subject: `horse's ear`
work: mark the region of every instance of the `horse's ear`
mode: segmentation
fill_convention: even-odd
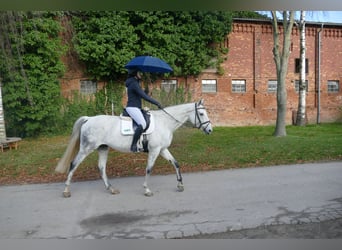
[[[204,100],[202,98],[198,103],[198,105],[204,105]]]

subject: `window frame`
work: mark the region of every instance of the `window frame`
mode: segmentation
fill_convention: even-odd
[[[300,58],[295,58],[295,73],[300,73]],[[309,72],[309,60],[307,57],[305,60],[305,73],[308,74]]]
[[[276,93],[277,91],[278,81],[276,80],[268,80],[267,85],[267,92],[270,93]],[[270,88],[270,85],[275,85],[275,87]]]
[[[295,80],[294,82],[294,86],[296,93],[299,93],[299,81],[301,80]],[[305,82],[306,84],[306,92],[308,92],[308,88],[309,82],[306,78]]]
[[[178,83],[177,79],[163,79],[161,83],[161,89],[167,93],[170,93],[171,91],[176,92],[178,84]]]
[[[231,84],[232,89],[232,93],[246,93],[247,91],[246,80],[244,79],[232,79]],[[241,87],[242,85],[244,87]],[[239,85],[240,87],[238,87]]]
[[[82,79],[84,80],[80,80],[80,93],[83,94],[88,95],[95,94],[97,91],[97,82],[92,80],[86,79]]]
[[[217,79],[202,79],[201,81],[202,93],[217,93]]]
[[[327,92],[330,93],[334,94],[335,93],[339,93],[340,91],[340,84],[339,80],[328,80],[327,83]],[[332,86],[328,84],[331,83],[336,83],[334,84],[338,87],[337,88],[333,88],[329,87]]]

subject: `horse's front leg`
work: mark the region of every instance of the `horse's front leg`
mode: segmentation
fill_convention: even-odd
[[[176,172],[177,182],[178,180],[177,188],[180,192],[184,191],[184,187],[180,170],[178,162],[175,159],[169,151],[168,149],[165,149],[160,152],[161,156],[171,163],[174,167]]]
[[[148,183],[152,170],[153,167],[158,156],[160,151],[156,149],[152,150],[150,150],[149,153],[147,163],[146,171],[145,176],[145,180],[143,186],[145,190],[144,195],[149,197],[154,195],[153,194],[153,193],[149,188],[147,183]]]
[[[97,148],[99,157],[98,163],[98,167],[102,178],[104,182],[105,188],[110,191],[111,194],[118,194],[121,192],[118,190],[113,188],[108,179],[106,172],[106,166],[108,155],[109,148],[105,145],[101,145],[98,149]]]

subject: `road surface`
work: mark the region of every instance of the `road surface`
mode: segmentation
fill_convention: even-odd
[[[255,234],[245,234],[249,230],[257,230],[274,232],[279,228],[278,238],[294,238],[294,234],[286,233],[280,228],[290,227],[299,228],[304,225],[315,225],[323,230],[325,222],[333,222],[338,226],[333,231],[341,230],[342,208],[342,162],[306,164],[227,170],[183,174],[185,192],[178,192],[176,188],[177,183],[175,175],[155,176],[150,177],[150,187],[155,195],[151,197],[144,197],[142,185],[145,177],[128,177],[111,179],[112,184],[122,192],[117,195],[111,195],[105,189],[101,180],[71,183],[71,198],[62,198],[64,183],[5,186],[0,186],[0,239],[152,239],[178,238],[191,237],[206,238],[209,234],[213,238],[242,238],[274,238],[271,233],[262,235],[254,231]],[[325,235],[313,230],[311,235],[296,236],[296,238],[341,238],[341,233],[333,235]]]

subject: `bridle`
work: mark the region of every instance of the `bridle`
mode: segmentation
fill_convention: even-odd
[[[198,111],[201,109],[206,109],[202,106],[203,107],[199,107],[197,103],[195,103],[195,118],[194,127],[200,129],[202,128],[203,131],[205,131],[209,125],[210,124],[210,120],[203,122],[201,121],[200,116]],[[196,119],[197,120],[199,121],[199,125],[197,127],[196,123]],[[205,125],[206,125],[205,127],[201,127]]]

